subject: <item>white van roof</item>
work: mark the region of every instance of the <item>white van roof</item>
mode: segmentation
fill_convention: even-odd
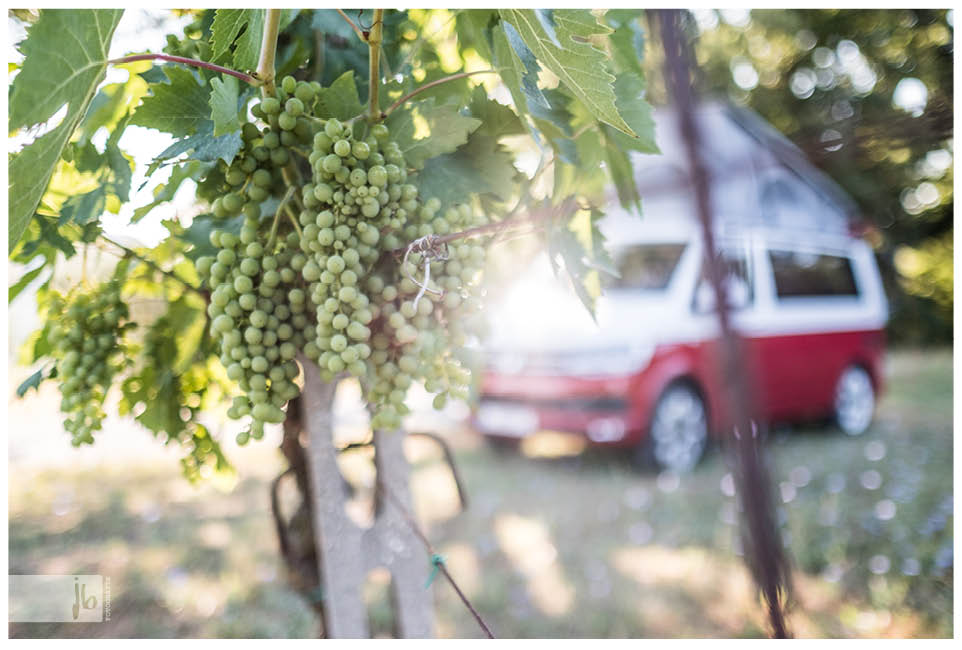
[[[831,179],[806,160],[802,152],[754,112],[719,101],[707,101],[698,106],[695,114],[702,133],[702,158],[710,175],[715,228],[718,237],[740,237],[747,233],[773,241],[793,242],[802,239],[829,245],[843,246],[851,242],[850,220],[857,212],[856,206]],[[687,161],[673,106],[654,110],[656,141],[661,151],[660,155],[631,154],[635,177],[642,200],[642,215],[630,213],[621,207],[612,190],[607,214],[599,227],[612,245],[651,242],[686,241],[697,235],[700,230],[687,172]]]

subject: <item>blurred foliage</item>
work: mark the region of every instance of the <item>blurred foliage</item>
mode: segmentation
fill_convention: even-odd
[[[857,201],[864,219],[877,229],[876,249],[891,299],[890,335],[893,341],[930,344],[951,341],[952,334],[953,96],[953,30],[951,12],[931,9],[861,10],[821,9],[817,10],[698,10],[691,14],[688,28],[695,41],[698,83],[706,94],[724,94],[759,113],[795,143]],[[909,265],[899,264],[895,253],[906,246],[916,251]],[[653,100],[664,90],[652,84]]]

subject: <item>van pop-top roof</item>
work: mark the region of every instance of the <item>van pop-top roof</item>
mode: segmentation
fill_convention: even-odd
[[[709,177],[716,229],[722,234],[747,229],[777,232],[790,237],[849,237],[851,222],[858,214],[857,206],[834,181],[808,161],[802,151],[754,112],[718,100],[700,104],[695,113],[701,139],[699,151]],[[679,239],[698,223],[687,171],[688,167],[674,108],[669,106],[654,110],[656,141],[662,153],[654,155],[632,154],[636,182],[642,199],[643,217],[624,211],[613,195],[609,213],[601,228],[610,239],[626,243],[654,238]]]

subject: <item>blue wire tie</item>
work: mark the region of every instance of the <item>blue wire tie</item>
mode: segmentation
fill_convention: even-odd
[[[435,579],[446,559],[443,555],[435,553],[431,557],[430,561],[433,568],[425,584],[425,589],[428,589]]]

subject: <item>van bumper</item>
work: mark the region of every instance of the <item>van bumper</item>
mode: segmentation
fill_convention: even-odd
[[[639,399],[645,392],[645,372],[629,376],[590,378],[557,376],[509,375],[488,372],[484,374],[480,402],[472,414],[472,423],[475,429],[487,436],[509,439],[521,439],[543,430],[580,434],[593,444],[613,446],[631,446],[639,442],[647,429],[648,417],[647,399]]]

